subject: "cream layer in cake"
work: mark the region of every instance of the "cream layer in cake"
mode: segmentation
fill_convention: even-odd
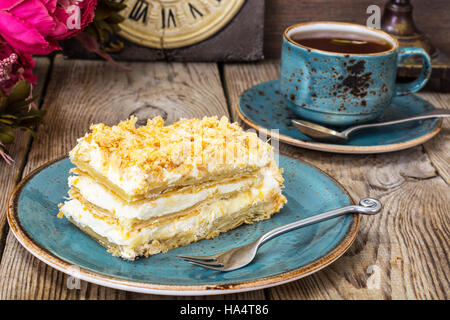
[[[96,206],[109,212],[110,215],[126,223],[127,220],[146,220],[186,210],[206,200],[214,198],[216,199],[225,198],[237,192],[246,191],[253,185],[258,185],[263,177],[259,175],[232,180],[221,183],[205,184],[182,188],[171,192],[165,193],[154,199],[146,199],[128,203],[89,176],[84,174],[69,177],[69,186],[75,189],[84,200]]]
[[[182,215],[162,222],[158,222],[144,228],[126,228],[120,224],[120,220],[107,217],[91,207],[86,206],[76,199],[69,200],[60,209],[62,213],[81,229],[95,238],[113,254],[126,259],[132,260],[141,255],[147,256],[161,252],[202,239],[210,238],[236,227],[243,223],[251,223],[268,218],[274,213],[280,210],[286,200],[281,194],[282,177],[278,168],[272,166],[261,169],[263,178],[260,184],[252,187],[246,191],[237,193],[233,196],[228,198],[205,201]]]
[[[111,127],[101,124],[91,126],[91,132],[84,136],[70,153],[71,160],[77,167],[108,187],[126,201],[133,201],[145,198],[152,198],[167,190],[183,186],[195,185],[209,181],[219,181],[251,174],[266,166],[274,157],[271,146],[258,138],[255,132],[244,132],[237,123],[230,123],[225,116],[219,120],[215,117],[199,119],[184,119],[166,127],[162,118],[158,117],[148,121],[147,125],[136,128],[136,118],[132,117],[128,120]]]

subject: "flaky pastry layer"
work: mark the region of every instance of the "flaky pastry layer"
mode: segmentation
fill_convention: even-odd
[[[146,126],[136,128],[136,117],[131,118],[111,127],[101,124],[91,126],[91,131],[84,136],[70,153],[70,157],[73,163],[118,193],[124,200],[132,201],[161,193],[166,189],[195,184],[208,181],[219,181],[227,178],[250,174],[267,165],[273,158],[272,146],[257,137],[256,133],[243,131],[238,124],[229,122],[227,118],[207,117],[201,119],[183,119],[166,127],[162,118],[158,117],[148,121]]]

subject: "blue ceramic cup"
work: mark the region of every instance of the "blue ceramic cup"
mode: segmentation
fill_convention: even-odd
[[[424,50],[416,47],[400,48],[396,39],[382,31],[355,24],[332,22],[313,22],[298,24],[287,28],[284,33],[282,49],[280,83],[280,90],[288,102],[291,109],[301,118],[330,125],[344,126],[371,121],[379,117],[390,104],[395,96],[404,95],[419,91],[426,83],[431,73],[431,65],[430,58]],[[301,33],[307,34],[328,31],[366,36],[370,39],[379,39],[389,43],[390,47],[387,51],[365,54],[350,54],[325,51],[304,46],[292,41],[293,36],[302,37]],[[421,56],[423,67],[419,77],[411,83],[401,84],[396,83],[397,68],[400,63],[411,56]]]

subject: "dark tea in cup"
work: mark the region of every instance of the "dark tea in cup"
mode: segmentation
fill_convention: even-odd
[[[388,51],[392,48],[392,45],[387,41],[383,39],[366,35],[355,33],[337,32],[329,30],[330,31],[324,31],[304,33],[295,34],[292,36],[292,40],[299,45],[319,50],[333,52],[353,54],[363,54],[378,53]]]
[[[280,76],[280,92],[284,97],[287,105],[302,119],[334,126],[346,126],[371,121],[379,117],[390,104],[395,96],[410,94],[419,90],[425,85],[431,73],[431,65],[430,58],[423,49],[414,47],[400,48],[396,39],[383,31],[356,24],[323,21],[297,24],[286,29],[283,39]],[[410,83],[396,83],[397,66],[412,56],[420,56],[423,60],[423,68],[418,78]]]

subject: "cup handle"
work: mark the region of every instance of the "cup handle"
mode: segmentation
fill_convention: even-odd
[[[417,55],[422,57],[422,69],[420,74],[418,78],[410,83],[400,84],[396,84],[396,90],[395,95],[400,96],[405,95],[419,91],[427,82],[431,74],[432,69],[430,57],[429,56],[424,49],[416,47],[407,47],[398,49],[398,65],[404,61],[411,56]]]

